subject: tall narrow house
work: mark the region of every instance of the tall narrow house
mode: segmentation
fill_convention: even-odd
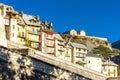
[[[25,23],[25,26],[22,26],[21,29],[18,29],[22,31],[18,31],[22,33],[18,33],[24,37],[25,35],[25,45],[26,45],[33,48],[40,50],[41,48],[41,28],[39,18],[39,16],[34,16],[26,14],[21,13],[21,17]]]
[[[59,35],[61,34],[55,34],[55,56],[60,58],[63,59],[64,59],[64,54],[65,56],[64,51],[65,51],[64,48],[64,39]]]
[[[41,50],[44,54],[45,53],[52,55],[55,55],[55,34],[53,33],[55,33],[53,29],[52,23],[44,22],[41,23],[42,27],[42,45]]]
[[[0,9],[0,46],[7,47],[6,34],[5,30],[5,26],[4,23],[5,25],[4,20],[4,16],[3,18],[1,7]]]
[[[1,13],[4,18],[4,23],[6,24],[4,24],[6,29],[6,33],[7,39],[12,41],[17,42],[17,28],[16,23],[17,25],[17,20],[18,16],[17,18],[17,13],[18,12],[14,11],[13,7],[3,4],[0,5],[1,11]]]

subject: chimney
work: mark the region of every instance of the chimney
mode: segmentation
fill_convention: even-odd
[[[23,17],[23,13],[24,14],[22,10],[20,13],[19,11],[20,16]]]

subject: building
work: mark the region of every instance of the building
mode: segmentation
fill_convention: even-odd
[[[77,36],[77,30],[76,32],[73,28],[70,32],[70,35],[75,36]]]
[[[111,62],[112,61],[119,66],[117,68],[118,73],[118,77],[120,77],[120,55],[116,56],[115,56],[111,58]]]
[[[40,25],[39,17],[38,16],[34,16],[26,14],[21,13],[21,17],[22,17],[25,23],[25,26],[22,26],[23,29],[21,29],[20,30],[21,26],[19,26],[19,32],[22,32],[21,35],[26,37],[26,39],[25,42],[26,40],[25,45],[26,45],[33,48],[40,50],[41,50],[41,31],[42,27]]]
[[[72,63],[75,63],[77,64],[82,63],[86,63],[86,60],[87,48],[85,45],[77,43],[68,42],[66,46],[66,48],[65,55],[66,53],[69,58],[68,57],[69,62],[71,59]]]
[[[17,23],[17,17],[18,19],[17,14],[17,13],[18,12],[14,11],[13,7],[3,4],[0,4],[1,12],[1,13],[4,18],[4,24],[5,22],[4,26],[5,24],[6,35],[7,39],[12,41],[17,42],[17,25],[16,27]]]
[[[64,56],[64,60],[74,63],[74,57],[73,48],[70,42],[66,42],[68,43],[65,43],[65,47],[64,50],[65,48]]]
[[[4,18],[1,13],[1,8],[0,11],[0,46],[8,47],[7,46],[6,35],[4,22]]]
[[[18,15],[17,24],[17,29],[18,27],[17,32],[18,30],[17,39],[18,40],[17,43],[24,45],[25,45],[26,39],[26,33],[27,35],[26,30],[26,25],[22,17],[22,13],[20,12]]]
[[[80,31],[80,36],[86,36],[86,32],[83,30]]]
[[[55,56],[60,58],[63,59],[64,59],[64,41],[62,37],[61,38],[60,34],[55,34]]]
[[[101,56],[98,55],[94,53],[91,53],[89,52],[86,57],[86,62],[85,66],[93,70],[100,72],[102,72],[102,60]]]
[[[112,61],[108,60],[102,60],[102,64],[104,72],[105,73],[109,76],[112,77],[118,77],[118,73],[117,68],[119,66]]]
[[[41,35],[42,33],[41,42],[42,40],[41,50],[44,54],[45,53],[52,55],[55,55],[55,30],[54,32],[52,23],[49,23],[45,21],[46,22],[41,22],[42,28],[41,32],[42,31]]]

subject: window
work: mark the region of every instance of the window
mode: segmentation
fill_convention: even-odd
[[[84,61],[84,58],[82,58],[82,61]]]
[[[23,42],[26,40],[22,39],[20,40]]]
[[[36,33],[39,34],[40,32],[40,30],[38,29],[36,29]]]
[[[108,74],[110,77],[110,69],[108,69]]]
[[[24,26],[21,27],[24,29]]]
[[[15,25],[13,25],[13,29],[15,29]]]
[[[32,28],[32,32],[34,32],[34,28]]]
[[[19,32],[19,27],[17,29]]]
[[[90,63],[90,61],[87,62]]]
[[[14,33],[12,33],[12,37],[14,37]]]
[[[114,68],[114,78],[115,76],[115,72],[116,72]]]
[[[84,49],[84,53],[85,52],[88,50]]]
[[[39,48],[39,44],[36,44],[36,48]]]
[[[81,51],[81,49],[78,50]]]
[[[24,37],[24,32],[22,32],[22,37]]]
[[[76,56],[79,56],[79,53],[76,53]]]
[[[10,8],[6,8],[7,12],[9,9]]]

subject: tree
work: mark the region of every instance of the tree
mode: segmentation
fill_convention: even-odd
[[[31,42],[27,39],[25,39],[25,46],[31,47]]]

